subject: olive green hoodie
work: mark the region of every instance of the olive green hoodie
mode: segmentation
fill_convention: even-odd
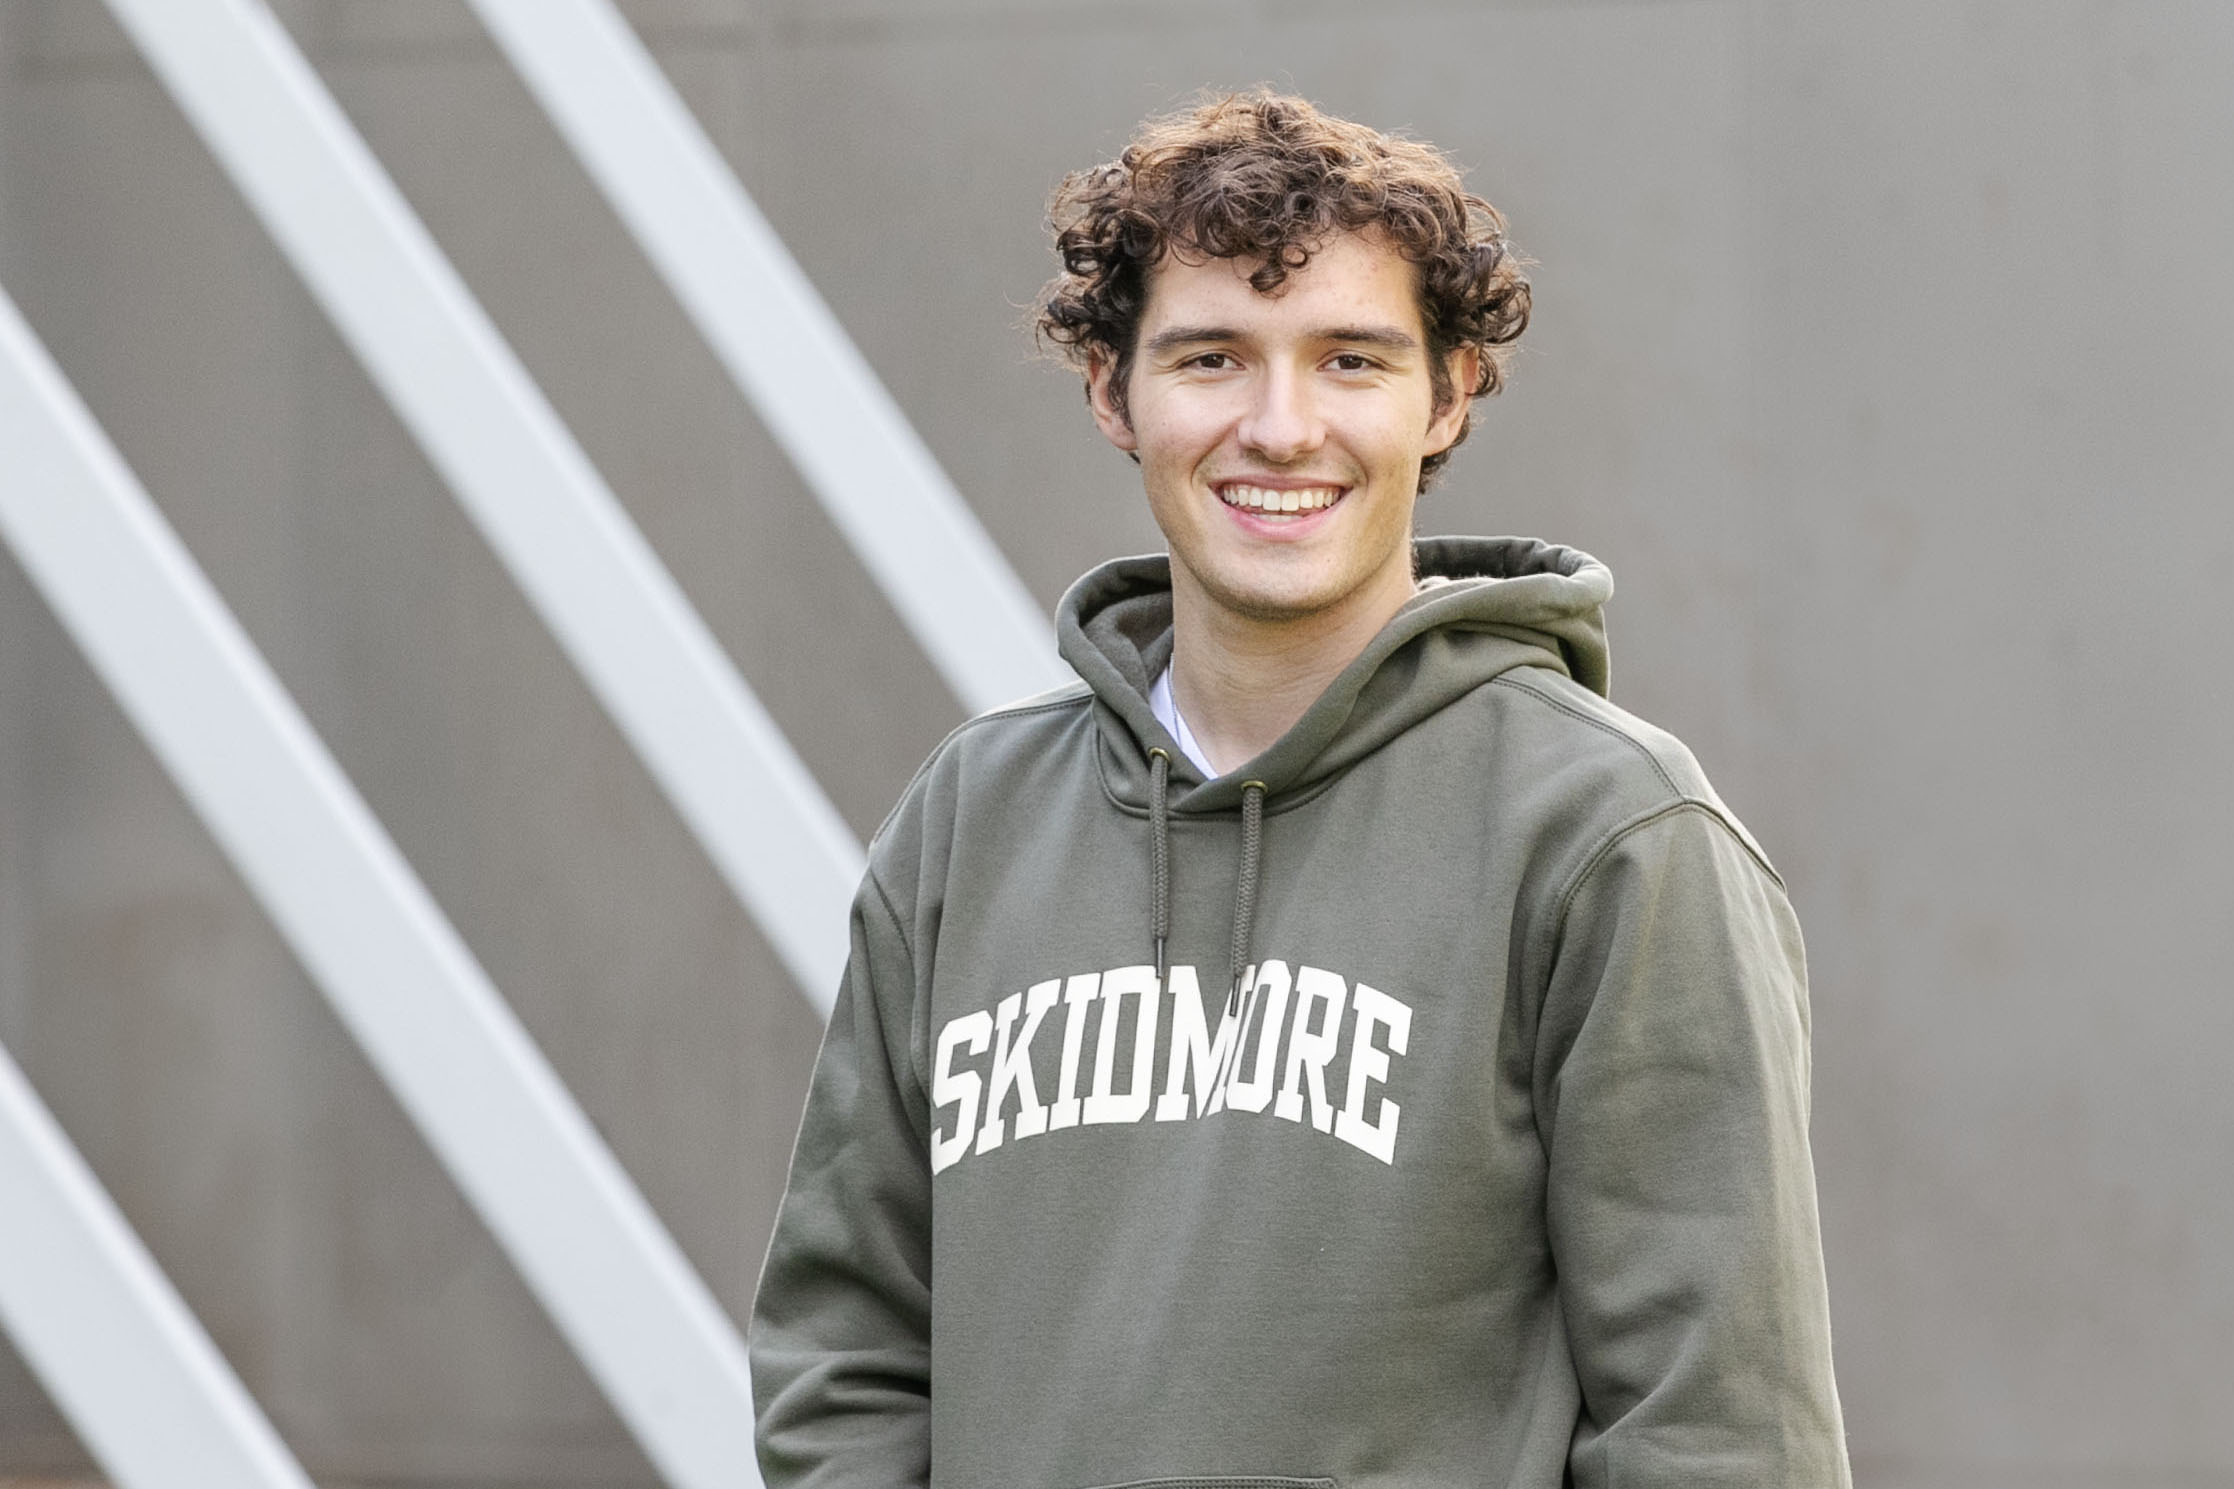
[[[1808,1016],[1800,934],[1776,874],[1677,741],[1606,702],[1605,568],[1582,553],[1520,539],[1419,542],[1420,591],[1284,737],[1241,770],[1205,783],[1154,718],[1146,694],[1171,651],[1167,560],[1124,559],[1087,574],[1062,602],[1060,646],[1084,682],[971,720],[940,746],[877,836],[852,919],[852,959],[815,1076],[750,1335],[763,1468],[770,1485],[1056,1489],[1120,1485],[1680,1489],[1846,1486],[1808,1142]]]

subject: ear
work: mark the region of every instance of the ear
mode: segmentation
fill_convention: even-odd
[[[1097,351],[1089,354],[1087,377],[1087,397],[1096,424],[1107,439],[1118,448],[1128,453],[1136,453],[1138,442],[1128,418],[1112,396],[1112,380],[1115,375],[1115,360],[1104,353]]]
[[[1440,454],[1452,446],[1464,426],[1471,402],[1470,391],[1477,385],[1481,372],[1481,348],[1467,345],[1451,353],[1448,366],[1453,397],[1449,407],[1434,415],[1429,426],[1424,451],[1428,455]]]

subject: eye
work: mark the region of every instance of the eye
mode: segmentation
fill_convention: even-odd
[[[1338,353],[1330,360],[1338,370],[1348,372],[1358,372],[1370,369],[1375,365],[1372,359],[1360,353],[1352,352]]]
[[[1231,354],[1220,351],[1209,351],[1190,357],[1184,365],[1208,371],[1218,371],[1229,370],[1233,364]]]

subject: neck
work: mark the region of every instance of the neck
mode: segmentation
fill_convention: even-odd
[[[1177,704],[1198,744],[1221,774],[1232,770],[1265,751],[1301,718],[1337,675],[1356,658],[1412,595],[1408,573],[1366,595],[1311,615],[1267,620],[1239,615],[1212,602],[1194,584],[1181,582],[1175,567],[1172,681]]]

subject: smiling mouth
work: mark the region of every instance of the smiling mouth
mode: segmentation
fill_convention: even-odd
[[[1234,482],[1215,487],[1216,494],[1225,505],[1257,515],[1272,517],[1311,514],[1328,508],[1339,502],[1347,489],[1336,485],[1279,489]]]

